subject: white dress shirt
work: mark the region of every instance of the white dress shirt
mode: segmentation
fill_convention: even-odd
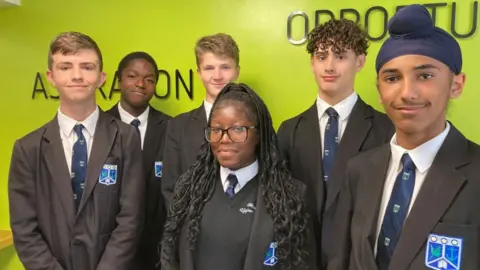
[[[339,130],[339,142],[340,142],[348,122],[348,120],[354,106],[358,99],[358,95],[354,92],[352,94],[342,101],[333,106],[330,105],[318,96],[317,99],[317,107],[321,138],[322,149],[324,149],[325,125],[326,127],[329,117],[326,111],[327,109],[331,107],[336,110],[339,116],[338,126]],[[322,158],[323,156],[323,150],[322,152]]]
[[[124,109],[122,107],[120,103],[119,101],[118,106],[118,108],[121,120],[129,125],[134,119],[138,119],[140,122],[139,129],[141,137],[141,146],[143,151],[143,146],[147,127],[148,121],[149,110],[149,106],[147,106],[147,107],[143,113],[137,117],[133,116]]]
[[[58,109],[57,118],[59,126],[60,138],[61,138],[68,167],[69,172],[71,172],[71,167],[73,152],[73,147],[78,138],[77,134],[74,130],[74,126],[77,124],[81,124],[85,127],[81,130],[85,138],[87,146],[87,160],[89,160],[90,155],[96,126],[99,116],[99,112],[98,105],[94,112],[83,121],[79,122],[69,117],[62,113],[61,108]]]
[[[400,172],[403,168],[401,163],[401,159],[404,153],[408,153],[416,167],[415,174],[415,184],[406,219],[410,212],[422,185],[435,157],[443,143],[450,129],[450,125],[447,121],[446,128],[440,134],[412,150],[407,150],[398,145],[396,141],[396,133],[392,138],[390,142],[391,150],[391,155],[383,192],[377,224],[377,232],[374,252],[377,253],[377,243],[386,209],[397,177]]]
[[[208,102],[205,100],[204,101],[204,108],[206,112],[206,118],[208,122],[210,114],[213,104]]]
[[[227,168],[220,166],[220,176],[225,193],[229,185],[229,181],[227,179],[227,178],[229,174],[235,174],[238,180],[238,184],[236,186],[234,190],[236,195],[246,184],[258,174],[258,160],[257,160],[250,165],[235,171],[233,171]]]

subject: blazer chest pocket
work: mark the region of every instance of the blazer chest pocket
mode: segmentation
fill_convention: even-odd
[[[98,177],[97,189],[100,189],[101,193],[108,192],[117,192],[120,186],[121,182],[121,177],[122,167],[119,158],[107,158],[102,168]]]
[[[428,237],[425,248],[425,266],[429,269],[451,269],[472,270],[476,270],[480,269],[480,257],[477,255],[480,254],[480,229],[479,225],[463,225],[442,223],[438,223]]]

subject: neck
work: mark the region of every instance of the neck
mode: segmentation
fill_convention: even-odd
[[[396,143],[403,148],[408,150],[412,150],[416,148],[439,135],[446,127],[445,120],[442,125],[437,125],[433,128],[427,132],[423,131],[424,132],[405,132],[398,128],[396,130]]]
[[[148,105],[148,104],[138,107],[134,107],[125,102],[122,98],[120,101],[120,103],[123,109],[131,115],[135,117],[137,117],[141,115],[147,109]]]
[[[77,121],[83,121],[88,117],[96,110],[97,106],[95,100],[91,101],[87,101],[83,103],[79,104],[80,103],[71,103],[64,101],[66,100],[61,100],[60,103],[60,111],[67,116]]]
[[[216,96],[209,95],[207,92],[205,99],[208,103],[213,104],[215,102]]]
[[[331,106],[333,106],[339,103],[347,98],[354,92],[353,87],[351,90],[347,91],[331,93],[326,92],[319,89],[318,93],[319,97]]]

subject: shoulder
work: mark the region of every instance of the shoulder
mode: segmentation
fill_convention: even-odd
[[[294,130],[298,125],[307,115],[311,115],[316,112],[312,112],[312,110],[315,110],[315,105],[307,109],[301,113],[293,117],[287,119],[282,122],[279,129],[279,133],[286,132],[290,132]]]
[[[168,121],[168,120],[172,119],[172,117],[154,108],[150,106],[150,113],[157,119],[161,121]]]
[[[16,144],[20,145],[24,148],[37,148],[40,144],[40,142],[48,127],[52,125],[52,121],[56,121],[56,117],[55,119],[30,132],[20,138],[16,140]],[[56,132],[60,132],[59,128]]]

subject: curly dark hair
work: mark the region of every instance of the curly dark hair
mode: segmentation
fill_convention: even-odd
[[[293,180],[289,172],[281,161],[278,150],[276,135],[274,130],[270,113],[261,98],[245,84],[229,83],[219,94],[209,115],[222,106],[237,102],[243,105],[248,118],[254,120],[259,137],[256,153],[259,164],[258,180],[267,211],[273,220],[274,228],[274,238],[277,243],[279,264],[286,269],[306,265],[306,258],[309,254],[306,247],[307,227],[307,218],[306,207],[298,186]],[[168,261],[178,248],[178,237],[185,220],[189,220],[189,233],[188,238],[191,249],[195,249],[197,238],[200,231],[200,224],[205,203],[209,201],[213,194],[218,172],[220,166],[214,157],[209,144],[205,139],[201,152],[195,164],[191,166],[187,172],[180,176],[177,181],[172,202],[169,208],[167,220],[164,229],[162,245],[166,252],[161,256],[163,262]],[[208,123],[209,127],[211,119]]]
[[[367,38],[367,34],[364,29],[361,28],[359,24],[347,19],[332,19],[325,23],[317,26],[309,33],[306,50],[311,56],[319,49],[326,52],[331,46],[334,53],[342,53],[349,49],[350,49],[358,55],[364,54],[367,55],[367,50],[369,46],[369,42]]]

